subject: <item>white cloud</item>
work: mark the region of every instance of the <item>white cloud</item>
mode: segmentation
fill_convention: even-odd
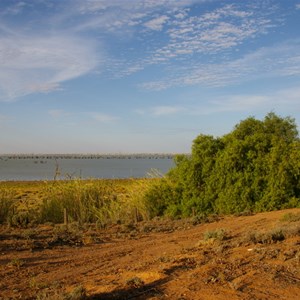
[[[206,107],[201,108],[197,111],[203,114],[208,114],[220,112],[236,112],[251,111],[254,109],[265,107],[271,102],[271,98],[267,96],[257,95],[230,95],[210,102]],[[198,110],[194,110],[193,109],[194,113]]]
[[[49,110],[48,112],[50,116],[54,118],[58,118],[65,117],[70,115],[70,113],[64,111],[64,110],[59,109],[55,109],[53,110]]]
[[[157,56],[162,56],[168,50],[173,53],[182,54],[186,52],[190,53],[209,54],[219,52],[238,45],[247,39],[252,38],[258,35],[264,34],[269,27],[271,22],[268,16],[255,10],[247,10],[247,8],[238,8],[231,5],[226,5],[224,7],[203,15],[195,16],[188,16],[180,20],[176,20],[168,31],[171,41],[165,46],[156,52]]]
[[[2,15],[17,15],[23,11],[24,7],[28,6],[27,5],[25,2],[21,1],[17,2],[8,7],[1,12]]]
[[[273,92],[262,95],[258,94],[246,94],[228,95],[216,98],[212,101],[209,101],[202,105],[191,107],[187,110],[189,114],[194,115],[207,115],[216,113],[235,112],[247,112],[250,114],[254,112],[259,112],[263,111],[268,112],[273,110],[278,111],[290,113],[294,113],[296,111],[300,111],[299,105],[300,93],[300,87],[292,87],[288,89],[276,90]]]
[[[298,4],[296,4],[296,9],[300,9],[300,3]]]
[[[110,115],[101,113],[91,113],[92,118],[98,122],[107,124],[109,123],[113,123],[119,120],[119,118],[115,116]]]
[[[158,107],[154,107],[152,110],[153,115],[158,116],[163,116],[176,114],[183,111],[184,110],[183,107],[175,106],[156,106]]]
[[[97,53],[97,49],[101,48],[100,40],[105,40],[109,32],[106,49],[113,49],[114,38],[112,32],[123,38],[122,42],[130,44],[133,38],[132,47],[126,48],[126,53],[115,53],[105,59],[105,68],[111,77],[120,77],[139,72],[152,65],[161,65],[161,74],[166,73],[172,74],[160,81],[148,82],[141,86],[151,89],[162,89],[174,86],[198,84],[212,86],[221,86],[236,81],[243,74],[251,75],[251,65],[238,60],[221,63],[212,60],[208,63],[199,63],[203,56],[233,52],[237,46],[254,37],[264,34],[276,23],[270,16],[272,12],[271,7],[267,13],[258,6],[245,4],[227,5],[207,13],[189,14],[188,4],[201,3],[212,0],[143,0],[139,1],[125,0],[92,0],[88,1],[74,0],[60,3],[59,8],[65,8],[62,12],[45,21],[46,27],[51,27],[53,33],[49,36],[49,29],[43,30],[37,35],[29,30],[24,36],[21,29],[11,34],[12,29],[4,23],[0,24],[0,28],[5,34],[0,40],[0,100],[10,100],[33,93],[44,93],[61,89],[63,82],[92,72],[103,61],[101,53]],[[298,74],[298,57],[290,57],[289,68],[285,68],[286,74]],[[91,29],[97,29],[97,38],[92,42],[81,37]],[[152,31],[162,31],[164,39],[151,39]],[[241,70],[235,70],[238,64],[247,67]],[[18,8],[22,9],[24,5],[20,2]],[[140,46],[135,49],[137,41]],[[130,51],[130,58],[127,56]]]
[[[9,101],[15,98],[33,93],[39,92],[44,93],[59,89],[61,84],[65,81],[76,78],[92,71],[98,64],[98,59],[91,43],[83,39],[60,35],[39,37],[33,36],[26,37],[15,35],[16,36],[0,38],[0,100]]]
[[[150,29],[158,31],[162,30],[163,26],[169,19],[169,17],[165,15],[163,15],[144,23],[144,26]]]
[[[145,115],[146,111],[143,109],[135,109],[134,112],[135,113],[139,115]]]
[[[261,78],[265,78],[282,77],[300,75],[300,40],[296,40],[266,48],[262,48],[250,54],[245,55],[241,58],[230,61],[219,63],[202,64],[197,62],[186,67],[178,68],[172,72],[172,75],[157,81],[147,82],[141,85],[142,88],[153,90],[161,90],[176,86],[184,86],[195,85],[213,87],[218,87],[230,85]]]
[[[144,0],[135,1],[129,0],[116,0],[112,1],[102,0],[98,0],[82,1],[80,0],[72,3],[72,14],[78,14],[82,16],[88,16],[88,20],[84,19],[81,25],[77,26],[77,30],[81,30],[101,28],[105,28],[109,30],[118,32],[122,26],[123,30],[123,34],[127,26],[135,26],[145,22],[145,17],[152,18],[154,13],[160,12],[163,10],[179,10],[193,3],[200,2],[206,2],[212,0],[183,0],[179,1],[169,0],[158,0],[160,1]],[[156,16],[156,18],[151,19],[146,26],[154,30],[159,30],[165,21],[163,16]],[[73,17],[73,15],[69,15],[69,17]]]
[[[178,8],[182,7],[187,6],[193,3],[199,3],[208,2],[212,0],[182,0],[178,1],[170,0],[141,0],[137,1],[127,0],[116,0],[112,1],[108,0],[94,0],[84,1],[78,0],[76,10],[77,8],[79,12],[84,14],[97,13],[100,11],[116,8],[135,12],[136,11],[143,11],[152,10],[156,8],[160,8],[162,7],[171,9],[172,8]]]
[[[180,106],[159,106],[146,110],[141,111],[143,115],[150,113],[154,116],[163,116],[172,115],[180,113],[183,113],[187,116],[191,116],[212,115],[218,113],[228,113],[247,112],[250,114],[257,112],[265,111],[266,113],[270,111],[280,111],[288,114],[292,114],[296,111],[300,111],[299,103],[300,95],[300,87],[292,87],[288,89],[276,90],[274,92],[265,94],[232,94],[216,97],[212,97],[213,100],[205,98],[202,104],[193,105],[186,103]]]
[[[165,37],[155,44],[151,44],[149,37],[149,31],[141,31],[140,27],[135,28],[135,36],[138,36],[140,40],[144,40],[145,48],[144,55],[140,55],[141,52],[131,60],[121,61],[120,59],[115,65],[116,69],[111,68],[112,72],[120,77],[129,75],[147,68],[149,65],[160,65],[164,66],[180,64],[184,62],[189,69],[193,69],[195,62],[191,58],[200,61],[203,55],[208,55],[212,58],[214,54],[230,53],[234,53],[238,46],[250,40],[262,35],[266,34],[271,27],[278,25],[277,20],[272,15],[277,9],[271,7],[267,10],[261,8],[265,2],[262,2],[260,6],[244,4],[227,5],[204,14],[194,15],[189,15],[189,9],[185,7],[177,10],[174,5],[173,9],[160,12],[143,10],[144,14],[141,20],[149,20],[149,16],[155,16],[145,24],[153,30],[160,30]],[[158,3],[171,5],[169,2],[157,1]],[[168,26],[163,26],[166,21]],[[172,70],[177,74],[177,70]]]

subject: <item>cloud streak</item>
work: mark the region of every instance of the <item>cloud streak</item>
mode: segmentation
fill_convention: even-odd
[[[70,113],[67,112],[63,110],[59,109],[52,109],[54,110],[49,110],[48,113],[52,118],[57,118],[55,119],[60,118],[70,116]]]
[[[152,109],[152,114],[155,116],[164,116],[177,114],[183,111],[184,111],[184,109],[183,107],[175,106],[157,106]]]
[[[262,95],[258,94],[248,94],[228,95],[220,97],[201,106],[189,108],[189,113],[193,115],[207,115],[216,113],[237,112],[244,112],[246,111],[250,113],[257,111],[262,111],[262,110],[267,112],[271,110],[286,111],[295,112],[295,110],[299,110],[298,105],[300,97],[300,87],[291,87],[293,88],[278,90],[271,93]]]
[[[107,114],[101,113],[91,113],[91,117],[96,121],[101,123],[108,124],[114,123],[119,120],[119,118],[115,116]]]
[[[145,23],[144,22],[144,26],[152,30],[159,31],[161,31],[163,27],[163,26],[169,19],[169,17],[164,15],[161,16],[156,18],[149,21]]]
[[[88,41],[63,35],[57,35],[45,37],[37,36],[8,37],[0,38],[0,100],[9,101],[21,96],[24,96],[33,93],[46,93],[60,89],[62,83],[68,80],[73,79],[91,72],[98,64],[98,58],[93,48]]]
[[[193,105],[186,103],[182,103],[182,105],[157,106],[140,111],[144,116],[157,117],[163,117],[175,115],[188,116],[203,116],[212,115],[220,113],[232,113],[245,112],[252,113],[260,111],[265,111],[266,113],[272,110],[279,111],[284,111],[289,113],[293,113],[300,110],[299,106],[300,92],[300,87],[290,87],[292,88],[277,90],[268,94],[229,94],[217,97],[213,97],[213,100],[204,98],[202,103],[197,105]],[[141,113],[137,109],[136,113]]]

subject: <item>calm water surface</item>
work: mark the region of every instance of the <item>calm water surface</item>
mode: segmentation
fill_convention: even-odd
[[[163,174],[165,174],[174,164],[172,158],[100,158],[82,159],[78,158],[47,159],[34,159],[30,158],[22,159],[16,159],[0,158],[0,181],[13,180],[53,180],[57,171],[59,171],[58,179],[83,178],[139,178],[148,177],[153,168]]]

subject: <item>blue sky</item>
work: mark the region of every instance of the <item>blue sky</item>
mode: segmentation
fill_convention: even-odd
[[[122,153],[161,152],[176,153],[189,152],[194,138],[200,133],[220,136],[231,131],[235,124],[249,116],[262,119],[270,110],[282,116],[293,116],[300,125],[300,0],[146,0],[0,0],[0,130],[1,134],[0,153]]]

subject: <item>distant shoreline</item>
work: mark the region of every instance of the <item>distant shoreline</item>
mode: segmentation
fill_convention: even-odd
[[[177,154],[163,153],[151,153],[147,154],[147,153],[140,154],[136,154],[0,154],[0,159],[112,159],[133,159],[131,158],[138,159],[173,159]]]

